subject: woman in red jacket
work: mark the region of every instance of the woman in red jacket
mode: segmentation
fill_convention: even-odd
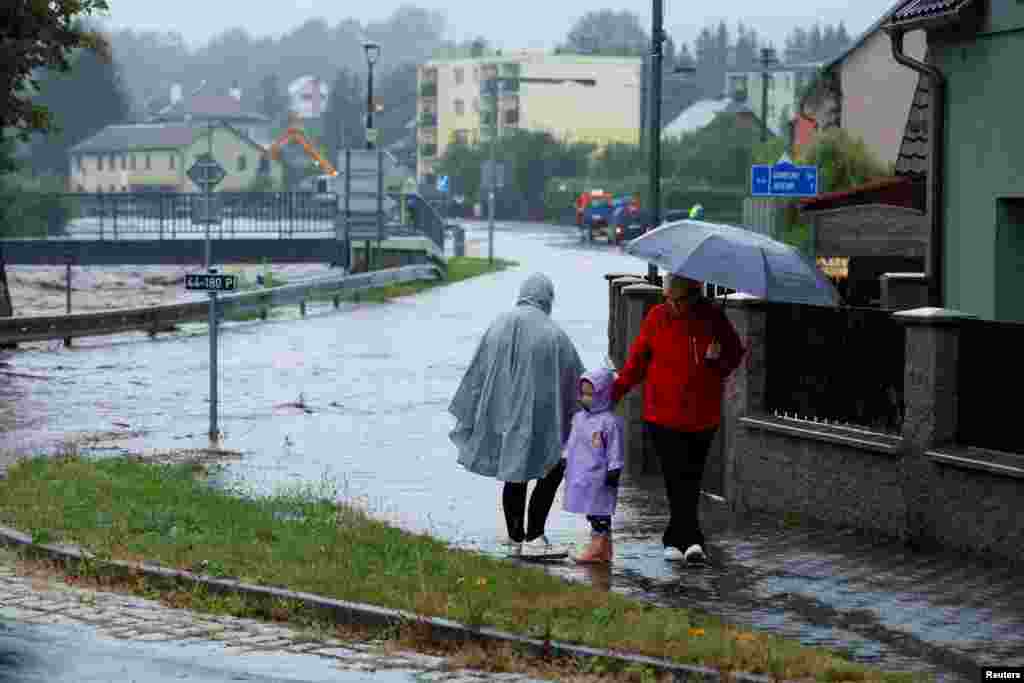
[[[637,384],[644,383],[643,419],[661,466],[670,507],[670,520],[663,536],[666,559],[705,560],[705,540],[698,519],[701,480],[711,443],[720,425],[724,382],[740,363],[744,353],[740,339],[725,314],[702,296],[701,282],[669,274],[664,281],[665,303],[654,306],[643,321],[639,334],[631,346],[627,361],[613,387],[612,399],[615,404]]]

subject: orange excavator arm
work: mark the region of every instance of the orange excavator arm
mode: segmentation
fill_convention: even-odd
[[[276,160],[280,158],[280,151],[282,146],[290,142],[294,142],[301,145],[305,151],[318,165],[326,175],[337,176],[337,171],[330,162],[322,157],[307,140],[302,131],[295,127],[291,127],[276,140],[270,148],[271,157]]]

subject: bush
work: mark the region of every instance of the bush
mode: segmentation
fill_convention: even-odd
[[[65,233],[68,223],[79,214],[77,201],[65,193],[64,179],[54,176],[32,178],[19,175],[0,176],[0,236],[8,238],[44,238]]]

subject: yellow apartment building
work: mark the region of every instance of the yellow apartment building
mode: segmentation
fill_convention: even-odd
[[[187,171],[197,158],[208,153],[210,127],[181,123],[111,125],[69,150],[70,190],[78,192],[141,192],[145,191],[194,192],[200,191],[187,176]],[[213,156],[224,168],[227,174],[216,190],[221,191],[245,191],[257,177],[269,176],[279,187],[283,180],[283,162],[270,159],[267,150],[234,127],[223,123],[213,126]]]
[[[561,54],[526,50],[433,60],[418,68],[418,126],[417,175],[421,182],[433,183],[434,166],[452,141],[461,140],[470,143],[488,141],[509,128],[551,132],[557,139],[603,145],[615,142],[638,143],[641,124],[640,103],[642,62],[640,58]]]

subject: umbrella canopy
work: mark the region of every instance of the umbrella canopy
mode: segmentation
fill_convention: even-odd
[[[710,282],[771,301],[830,306],[837,306],[841,299],[831,282],[791,246],[739,227],[694,220],[684,220],[659,227],[629,242],[625,248],[625,252],[655,264],[671,273],[706,282]]]

